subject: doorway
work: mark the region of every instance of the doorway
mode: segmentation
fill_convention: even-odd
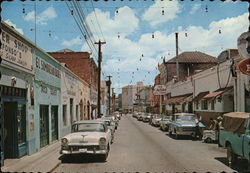
[[[14,158],[18,157],[17,137],[17,135],[16,119],[17,109],[17,102],[4,102],[4,129],[3,133],[4,143],[4,159],[9,158]]]
[[[52,141],[54,141],[58,139],[58,106],[51,106],[51,129],[52,137]]]
[[[48,109],[49,111],[49,106],[47,105],[40,105],[40,146],[41,148],[49,144],[49,113]]]

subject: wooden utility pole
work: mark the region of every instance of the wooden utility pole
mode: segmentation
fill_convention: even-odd
[[[175,33],[176,39],[176,69],[177,81],[179,81],[179,66],[178,53],[178,32]]]
[[[107,81],[108,89],[108,98],[109,96],[108,100],[109,99],[108,106],[108,110],[109,116],[111,114],[110,107],[110,102],[111,104],[110,100],[111,101],[110,93],[111,93],[110,89],[111,83],[111,77],[113,76],[108,75],[110,76],[107,76],[109,80]]]
[[[100,103],[101,99],[101,90],[100,92],[101,84],[101,69],[102,55],[101,48],[102,44],[106,44],[106,42],[101,42],[99,39],[99,42],[95,42],[95,44],[98,44],[98,94],[97,107],[98,115],[97,115],[99,119],[101,116],[101,107]]]

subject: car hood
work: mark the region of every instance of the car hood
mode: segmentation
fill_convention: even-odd
[[[70,142],[68,143],[99,143],[99,140],[101,137],[105,137],[105,133],[103,132],[77,132],[69,134],[64,137],[65,138]]]
[[[175,124],[181,127],[195,127],[196,125],[197,124],[193,121],[177,121],[179,122],[175,122]],[[199,127],[206,127],[201,123],[199,123]]]

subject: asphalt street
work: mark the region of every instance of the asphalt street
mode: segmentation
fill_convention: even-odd
[[[69,158],[67,156],[66,162],[60,164],[53,172],[124,172],[189,172],[208,172],[206,171],[215,172],[220,172],[224,171],[229,172],[235,171],[227,166],[226,161],[226,150],[222,148],[218,148],[217,144],[207,144],[200,141],[195,141],[188,137],[184,137],[177,140],[168,136],[167,132],[163,132],[157,128],[150,126],[149,124],[138,121],[130,115],[124,115],[120,121],[119,126],[115,134],[115,139],[110,151],[109,156],[106,162],[101,162],[96,156],[76,156]],[[60,159],[65,156],[61,156]]]

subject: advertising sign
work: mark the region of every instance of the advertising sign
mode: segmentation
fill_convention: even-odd
[[[238,63],[238,67],[239,69],[242,73],[250,76],[250,58],[246,58],[242,60]]]
[[[32,70],[32,51],[31,53],[32,48],[27,45],[20,40],[11,35],[3,30],[2,29],[1,36],[1,45],[0,54],[2,58],[3,59],[7,61],[20,66],[27,69]]]
[[[154,88],[153,94],[156,95],[165,95],[166,93],[166,86],[164,85],[156,85]]]

